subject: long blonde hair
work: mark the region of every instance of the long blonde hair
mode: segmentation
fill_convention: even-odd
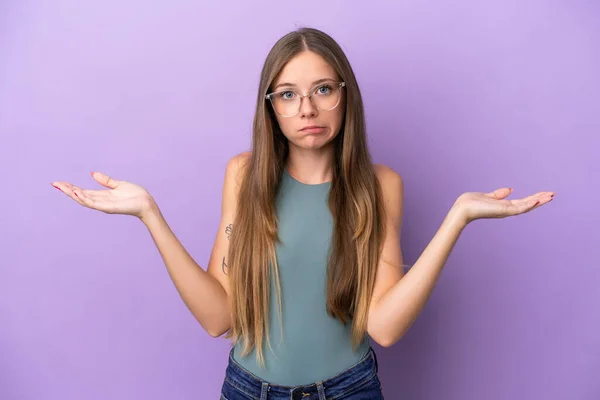
[[[319,54],[330,64],[345,83],[345,115],[340,131],[334,140],[335,151],[333,177],[329,193],[328,206],[334,221],[331,245],[327,262],[327,312],[345,324],[352,320],[351,334],[353,346],[358,346],[366,333],[368,311],[375,281],[376,270],[384,236],[384,212],[380,185],[376,177],[367,144],[363,105],[360,91],[350,64],[340,46],[328,35],[316,29],[303,28],[287,34],[277,41],[267,56],[262,70],[253,125],[252,150],[245,167],[239,197],[234,226],[230,239],[228,271],[231,290],[231,328],[225,337],[233,339],[233,343],[244,341],[242,355],[247,355],[254,347],[259,365],[264,365],[263,342],[271,346],[268,332],[269,320],[270,280],[275,279],[278,310],[281,314],[281,293],[275,247],[279,241],[275,199],[289,151],[288,142],[279,127],[273,111],[265,98],[278,74],[295,55],[308,50]]]

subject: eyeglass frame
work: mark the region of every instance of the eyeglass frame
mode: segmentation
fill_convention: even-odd
[[[339,106],[341,99],[341,89],[347,85],[344,81],[339,82],[333,81],[334,84],[337,84],[338,97],[338,101],[335,106],[329,109],[322,109],[316,106],[312,99],[313,94],[312,93],[315,89],[328,82],[322,82],[312,87],[308,92],[304,94],[294,92],[299,95],[300,99],[300,103],[297,110],[294,114],[290,115],[286,115],[282,114],[277,111],[273,102],[273,95],[280,93],[294,90],[281,90],[264,95],[266,99],[270,100],[273,110],[279,115],[285,118],[289,118],[295,116],[299,113],[302,106],[302,100],[307,96],[315,108],[320,111],[329,111],[334,109]]]

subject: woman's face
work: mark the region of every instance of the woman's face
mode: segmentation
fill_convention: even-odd
[[[345,106],[345,89],[338,89],[339,77],[331,66],[319,55],[310,51],[305,51],[292,58],[283,69],[272,85],[276,110],[281,111],[286,115],[291,115],[297,110],[296,114],[288,117],[275,113],[280,129],[289,141],[291,146],[295,146],[306,149],[318,149],[322,148],[332,141],[338,133],[343,121]],[[300,99],[299,97],[308,93],[312,94],[312,101],[308,96]],[[335,108],[327,110],[336,104]],[[319,127],[312,129],[306,127]]]

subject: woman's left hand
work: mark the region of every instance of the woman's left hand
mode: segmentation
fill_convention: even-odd
[[[489,193],[468,192],[461,195],[456,201],[454,205],[466,223],[472,222],[477,219],[492,218],[503,218],[511,216],[523,214],[540,207],[553,199],[555,192],[540,192],[521,199],[505,200],[513,191],[509,188],[501,188]]]

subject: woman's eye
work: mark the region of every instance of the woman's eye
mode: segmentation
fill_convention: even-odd
[[[317,88],[317,94],[321,94],[321,95],[325,94],[329,94],[330,93],[332,89],[331,86],[327,85],[324,85]]]
[[[292,91],[283,91],[285,92],[281,92],[279,96],[283,99],[285,100],[289,100],[294,98],[295,93]]]

